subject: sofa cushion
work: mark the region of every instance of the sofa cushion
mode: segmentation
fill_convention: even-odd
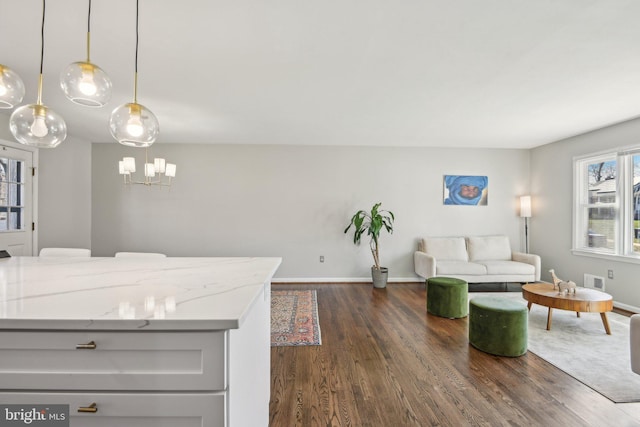
[[[442,260],[468,261],[468,256],[466,248],[466,243],[464,237],[431,237],[429,238],[424,238],[422,247],[423,247],[424,252],[434,257],[439,262]]]
[[[438,260],[436,267],[436,276],[459,275],[487,275],[487,269],[485,265],[464,261],[444,261]]]
[[[511,252],[509,240],[507,236],[475,236],[467,238],[469,257],[469,261],[486,260],[511,260]]]
[[[535,268],[533,265],[512,261],[490,260],[486,260],[484,261],[476,261],[476,263],[483,265],[486,267],[487,274],[494,275],[530,275],[535,274]]]

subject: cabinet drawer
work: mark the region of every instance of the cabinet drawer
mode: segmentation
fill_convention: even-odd
[[[175,393],[171,394],[159,393],[18,393],[0,393],[0,401],[4,404],[38,405],[69,404],[70,427],[186,427],[224,427],[226,423],[226,396],[225,392],[213,393]],[[78,412],[78,408],[90,406],[94,402],[97,412],[93,413]]]
[[[0,331],[0,383],[3,389],[40,390],[107,390],[154,391],[202,390],[211,391],[227,390],[226,370],[227,331],[179,332],[122,332],[92,331],[48,332]],[[95,343],[95,348],[86,344]]]

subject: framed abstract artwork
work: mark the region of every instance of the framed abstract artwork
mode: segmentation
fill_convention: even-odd
[[[488,176],[451,175],[444,175],[444,194],[443,201],[445,205],[457,205],[486,206],[488,203]]]

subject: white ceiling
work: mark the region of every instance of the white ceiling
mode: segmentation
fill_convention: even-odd
[[[160,142],[231,144],[291,144],[530,148],[640,116],[640,1],[634,0],[273,0],[140,0],[139,102],[154,112],[160,121]],[[66,100],[58,84],[59,74],[69,63],[86,59],[86,25],[88,0],[48,0],[47,5],[43,103],[64,116],[70,134],[96,142],[114,142],[107,128],[109,113],[120,104],[132,101],[135,36],[135,0],[92,0],[91,60],[111,76],[115,88],[110,104],[100,109],[83,108]],[[24,103],[35,103],[40,49],[41,0],[0,0],[0,62],[19,72],[28,88]]]

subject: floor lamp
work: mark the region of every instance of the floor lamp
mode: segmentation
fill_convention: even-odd
[[[529,253],[528,236],[528,220],[531,216],[531,196],[520,196],[520,216],[525,219],[525,249],[526,253]]]

